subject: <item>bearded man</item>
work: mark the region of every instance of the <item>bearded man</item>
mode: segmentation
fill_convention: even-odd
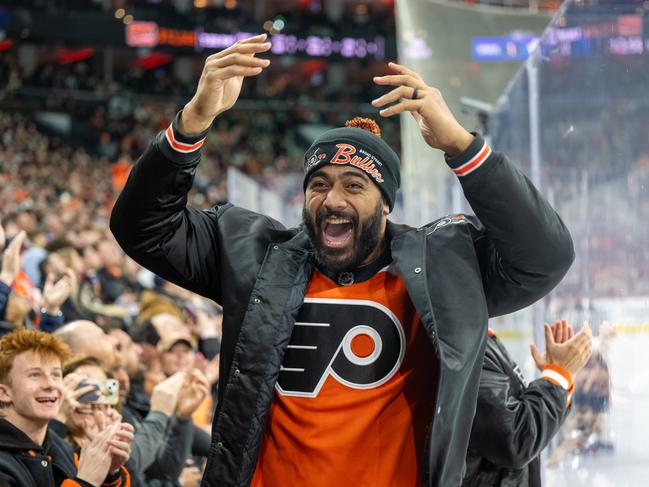
[[[321,134],[305,153],[304,225],[288,229],[269,217],[228,204],[201,211],[186,204],[208,129],[215,118],[235,104],[245,77],[257,76],[270,62],[255,56],[271,49],[265,35],[249,38],[207,58],[195,95],[165,131],[160,133],[134,167],[112,213],[111,230],[130,257],[166,279],[220,303],[224,312],[218,405],[213,419],[212,446],[203,480],[203,487],[348,486],[460,486],[483,361],[488,317],[513,312],[541,298],[559,282],[574,259],[572,239],[557,214],[523,174],[478,136],[468,132],[457,122],[437,89],[427,86],[417,73],[391,62],[389,75],[374,78],[375,83],[394,88],[373,102],[384,118],[408,111],[418,120],[424,140],[433,148],[444,151],[449,168],[457,175],[477,217],[458,215],[443,218],[418,228],[388,222],[400,183],[400,158],[378,135],[377,125],[363,120]]]

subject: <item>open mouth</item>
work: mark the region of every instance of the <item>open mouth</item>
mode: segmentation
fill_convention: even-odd
[[[58,402],[58,398],[54,397],[37,397],[36,400],[39,403],[45,405],[54,405]]]
[[[325,246],[332,248],[340,248],[345,246],[352,240],[354,227],[351,219],[342,217],[328,217],[322,224],[323,239]]]

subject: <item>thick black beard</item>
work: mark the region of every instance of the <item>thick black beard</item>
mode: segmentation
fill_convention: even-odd
[[[363,222],[357,233],[358,221],[355,215],[347,212],[322,210],[317,213],[314,223],[305,205],[303,209],[303,221],[313,246],[318,265],[324,272],[335,274],[347,271],[351,271],[360,266],[379,245],[382,237],[381,232],[382,202],[378,201],[374,214]],[[347,257],[343,257],[349,249],[331,249],[324,245],[321,229],[321,223],[330,216],[350,219],[353,224],[354,237],[356,241],[352,251]]]

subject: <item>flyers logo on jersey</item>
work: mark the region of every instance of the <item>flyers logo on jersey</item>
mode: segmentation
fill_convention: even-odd
[[[392,378],[402,363],[405,350],[405,333],[397,317],[386,307],[373,301],[314,298],[306,298],[297,318],[291,339],[285,354],[276,387],[277,392],[285,396],[316,397],[329,376],[352,389],[368,389],[378,387]]]

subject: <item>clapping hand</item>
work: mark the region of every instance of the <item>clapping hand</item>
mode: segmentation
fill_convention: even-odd
[[[542,357],[535,345],[531,346],[532,355],[538,367],[542,369],[551,364],[561,367],[573,376],[583,367],[589,358],[592,352],[592,337],[589,325],[586,322],[582,328],[576,335],[572,336],[572,328],[563,321],[554,323],[554,328],[546,323],[544,326],[546,349],[545,353]],[[557,338],[564,341],[558,343]]]
[[[197,369],[194,369],[189,377],[182,390],[178,401],[177,410],[177,416],[181,419],[188,419],[206,398],[209,393],[210,387],[209,382],[205,375]]]
[[[45,312],[51,315],[59,314],[61,305],[68,299],[76,286],[77,280],[73,270],[68,268],[65,272],[65,275],[55,282],[53,273],[48,273],[43,290],[43,300]]]

